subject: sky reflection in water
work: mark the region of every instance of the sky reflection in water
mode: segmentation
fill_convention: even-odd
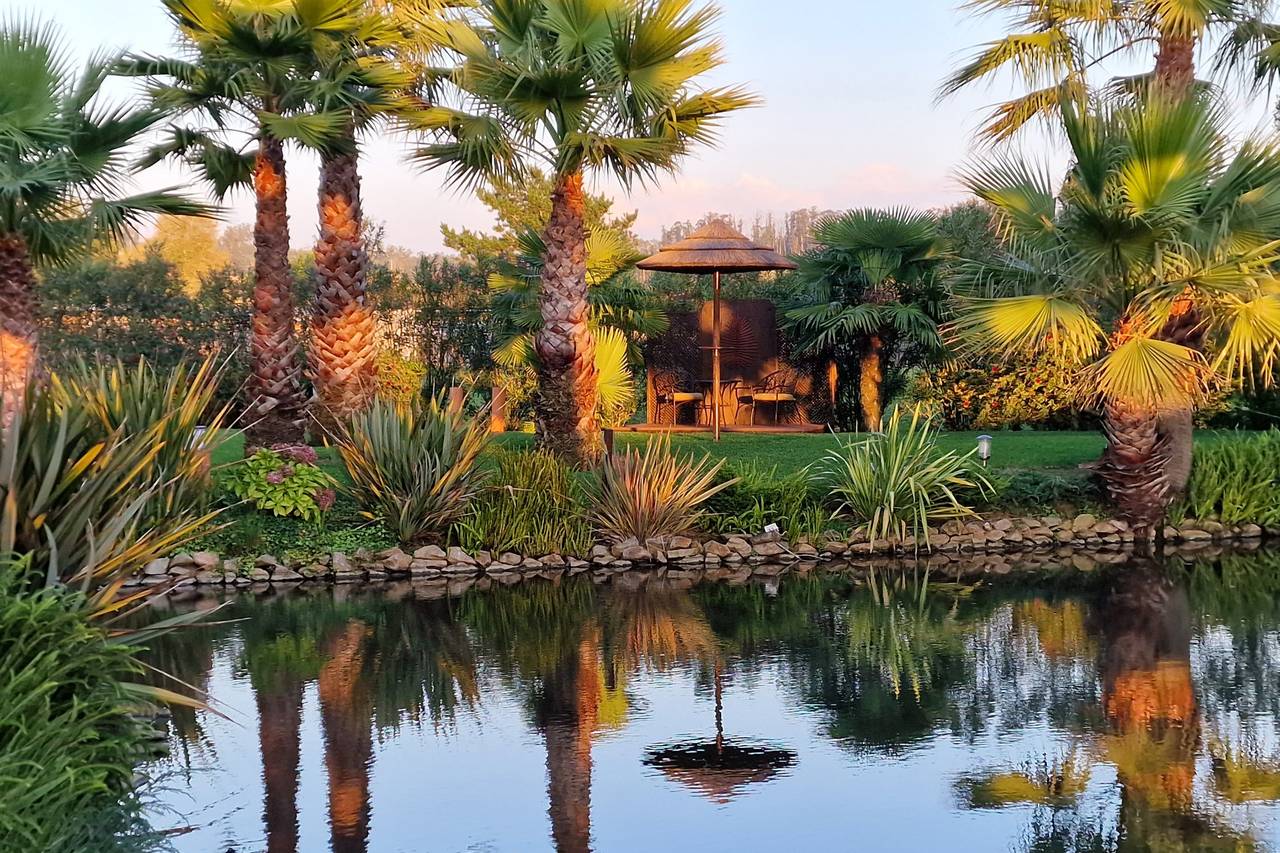
[[[434,588],[393,587],[385,594],[341,589],[239,599],[219,615],[242,621],[168,638],[153,654],[159,665],[212,693],[232,718],[178,711],[170,724],[170,757],[145,769],[160,781],[152,817],[182,851],[357,851],[749,849],[1176,850],[1280,849],[1280,557],[1254,555],[1162,568],[1146,562],[1085,575],[1065,573],[1036,588],[919,583],[913,576],[857,582],[834,574],[784,578],[777,586],[645,582],[596,584],[586,577],[442,598]]]

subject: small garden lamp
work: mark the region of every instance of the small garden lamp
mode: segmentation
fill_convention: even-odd
[[[993,439],[990,435],[984,434],[977,437],[977,455],[985,468],[991,459],[992,444]]]

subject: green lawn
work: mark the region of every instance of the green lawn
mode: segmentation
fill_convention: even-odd
[[[682,453],[709,454],[713,457],[727,459],[730,466],[755,464],[764,467],[776,467],[781,475],[797,471],[818,459],[840,439],[830,434],[725,434],[717,444],[708,435],[684,433],[672,435],[672,449]],[[1012,431],[993,433],[992,469],[1025,470],[1045,470],[1060,473],[1072,471],[1081,463],[1097,459],[1105,444],[1103,435],[1092,432]],[[977,432],[943,433],[940,440],[943,448],[966,452],[976,446]],[[216,464],[233,461],[242,457],[244,440],[237,434],[222,446],[213,459]],[[507,433],[497,437],[495,445],[515,449],[533,446],[534,435],[522,433]],[[342,477],[341,465],[331,447],[319,450],[323,466],[337,476]],[[642,434],[617,433],[618,447],[642,446],[648,437]],[[1225,433],[1201,430],[1196,437],[1197,442],[1212,442]]]
[[[672,448],[681,453],[709,454],[714,457],[727,459],[730,465],[755,464],[765,467],[775,467],[783,474],[797,471],[818,459],[840,439],[830,434],[792,434],[772,435],[731,433],[723,436],[719,444],[703,434],[675,434],[672,438]],[[1002,469],[1037,469],[1063,471],[1073,469],[1080,463],[1098,458],[1105,442],[1100,434],[1083,432],[994,432],[992,467]],[[941,440],[943,447],[966,452],[975,446],[978,433],[944,433]],[[238,434],[226,442],[213,457],[216,464],[234,461],[243,455],[243,439]],[[532,447],[534,436],[522,433],[508,433],[497,437],[495,445],[508,448]],[[341,466],[333,449],[320,449],[322,464],[334,474],[340,474]],[[617,439],[619,447],[642,446],[648,436],[632,433],[619,433]]]

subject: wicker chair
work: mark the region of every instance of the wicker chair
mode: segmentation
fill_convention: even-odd
[[[772,404],[774,408],[774,422],[779,424],[781,408],[785,405],[795,405],[799,402],[796,390],[796,377],[794,371],[787,369],[779,369],[765,376],[757,386],[751,389],[745,389],[737,395],[739,412],[744,406],[750,409],[750,425],[754,426],[757,406]]]
[[[664,409],[670,409],[670,424],[675,425],[678,419],[680,407],[693,404],[699,407],[703,405],[705,395],[697,391],[682,390],[679,376],[670,372],[663,372],[654,375],[655,407],[654,415],[657,423],[661,424],[666,423],[663,418]]]

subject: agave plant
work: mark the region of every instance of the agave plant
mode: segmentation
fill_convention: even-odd
[[[937,433],[917,408],[909,419],[899,412],[892,416],[885,432],[852,439],[840,439],[838,447],[830,450],[813,472],[817,484],[827,488],[840,505],[836,513],[864,526],[869,540],[896,538],[905,542],[910,534],[921,542],[930,522],[974,515],[973,510],[960,499],[963,492],[976,490],[980,495],[993,491],[990,481],[971,464],[976,450],[964,455],[938,449]]]
[[[423,402],[397,406],[382,399],[338,426],[336,445],[352,483],[349,490],[367,518],[381,521],[407,543],[446,535],[450,526],[464,515],[482,480],[475,462],[487,444],[489,435],[484,417],[468,418],[459,412],[447,411],[436,398]]]
[[[734,478],[717,483],[717,475],[724,464],[723,460],[714,463],[705,454],[701,460],[679,457],[671,453],[669,436],[663,435],[649,439],[643,451],[632,448],[608,458],[601,467],[599,484],[594,490],[591,513],[594,523],[604,536],[615,542],[633,538],[640,542],[653,538],[684,534],[697,528],[704,515],[704,506],[710,498],[737,482]]]

